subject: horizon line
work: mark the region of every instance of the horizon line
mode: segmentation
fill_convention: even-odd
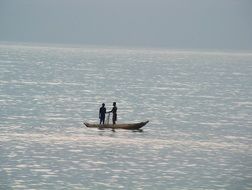
[[[7,45],[28,46],[43,47],[47,46],[51,47],[60,48],[58,47],[65,48],[96,48],[117,49],[125,49],[152,50],[175,51],[176,52],[190,52],[215,53],[237,53],[248,54],[252,54],[252,49],[238,49],[218,48],[183,48],[163,46],[158,46],[130,45],[126,45],[106,44],[98,44],[78,43],[74,43],[54,42],[44,42],[24,41],[4,41],[0,40],[0,45]]]

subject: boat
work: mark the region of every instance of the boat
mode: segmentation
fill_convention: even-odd
[[[93,128],[104,129],[108,128],[115,129],[122,129],[133,130],[137,130],[141,128],[146,125],[149,121],[145,121],[145,122],[134,123],[124,124],[113,124],[115,125],[111,124],[93,124],[84,122],[84,125],[89,128]]]

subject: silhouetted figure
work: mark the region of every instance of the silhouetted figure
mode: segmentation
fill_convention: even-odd
[[[100,124],[103,124],[103,126],[105,121],[105,117],[106,111],[105,105],[103,102],[102,106],[99,111]]]
[[[117,118],[117,111],[116,102],[113,102],[113,106],[112,110],[107,113],[111,113],[112,111],[113,115],[112,120],[113,121],[113,125],[116,124]]]

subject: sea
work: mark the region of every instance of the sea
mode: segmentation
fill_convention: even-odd
[[[252,190],[252,56],[251,52],[154,49],[146,48],[91,46],[79,46],[2,43],[0,47],[0,190],[50,190],[54,189],[85,190],[123,189],[137,190]],[[82,122],[99,123],[99,109],[104,102],[107,110],[111,110],[113,102],[117,102],[118,112],[118,123],[131,123],[149,120],[149,123],[140,130],[135,131],[129,130],[92,129],[84,126]]]

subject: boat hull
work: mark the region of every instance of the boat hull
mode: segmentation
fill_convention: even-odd
[[[122,129],[133,130],[137,130],[141,128],[146,125],[149,121],[145,121],[145,122],[136,123],[126,124],[114,124],[116,125],[110,124],[106,124],[102,125],[98,124],[84,123],[85,126],[89,128],[95,128],[104,129],[108,128],[113,129]]]

